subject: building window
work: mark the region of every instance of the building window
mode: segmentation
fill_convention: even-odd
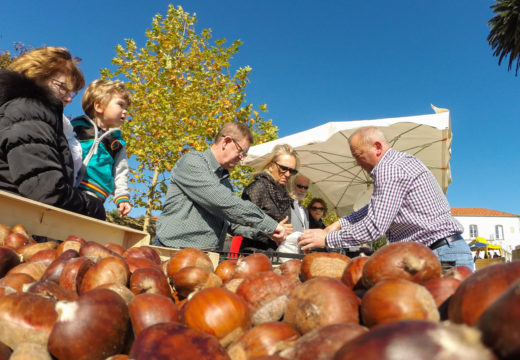
[[[503,226],[501,225],[496,225],[495,228],[495,239],[499,240],[503,240],[504,238],[503,230]]]
[[[469,225],[469,232],[470,238],[473,238],[478,237],[478,228],[476,224],[473,224]]]

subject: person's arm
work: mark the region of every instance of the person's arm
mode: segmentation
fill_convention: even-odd
[[[339,220],[335,222],[324,228],[328,232],[337,231],[341,230],[341,226]]]
[[[49,124],[35,117],[35,119],[28,119],[24,121],[11,121],[11,125],[1,130],[0,145],[4,150],[9,168],[9,173],[13,184],[17,184],[17,191],[21,196],[53,206],[90,216],[104,212],[103,205],[87,194],[73,187],[72,173],[68,176],[65,169],[65,160],[63,156],[63,146],[68,146],[65,137],[62,145],[58,141],[59,137],[56,133],[56,129]],[[42,116],[56,116],[48,110]],[[5,117],[10,116],[6,111]]]
[[[118,208],[122,216],[124,216],[128,214],[132,208],[129,201],[128,180],[128,171],[129,173],[128,161],[126,153],[126,149],[123,147],[116,155],[114,159],[114,202]]]
[[[285,240],[288,234],[287,229],[285,225],[288,220],[287,216],[285,219],[279,222],[275,230],[270,234],[260,230],[251,227],[234,224],[230,224],[229,232],[233,235],[239,235],[243,236],[247,238],[258,240],[263,242],[264,237],[258,237],[261,235],[268,235],[268,237],[278,245]]]
[[[285,218],[281,215],[280,210],[267,191],[264,184],[260,181],[253,181],[249,186],[245,188],[242,195],[242,199],[250,201],[254,204],[258,206],[261,210],[269,216],[277,221],[279,221],[279,225],[284,226],[285,235],[290,235],[293,231],[293,225],[288,221],[289,217],[287,216],[287,221],[283,221]],[[272,240],[276,242],[273,238]]]
[[[333,248],[353,246],[373,241],[384,235],[394,220],[400,210],[408,189],[409,181],[402,172],[396,170],[391,177],[387,177],[386,181],[380,181],[375,188],[369,204],[358,212],[338,220],[341,226],[341,230],[328,233],[326,237],[326,241],[328,246]]]
[[[231,223],[253,228],[267,234],[272,234],[278,226],[277,222],[268,216],[259,208],[251,202],[240,199],[232,190],[219,181],[217,177],[208,172],[207,164],[202,154],[195,155],[187,154],[179,160],[172,176],[172,179],[187,196],[196,204],[211,213],[220,215]]]

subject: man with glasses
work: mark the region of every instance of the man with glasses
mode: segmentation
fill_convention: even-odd
[[[290,194],[294,200],[291,205],[291,214],[290,219],[293,226],[293,231],[297,231],[302,232],[306,229],[309,229],[309,214],[305,206],[302,205],[302,201],[303,201],[308,191],[310,182],[308,178],[301,174],[294,177],[292,183]]]
[[[281,242],[285,237],[284,222],[278,223],[251,202],[242,200],[234,192],[229,180],[229,170],[236,166],[246,155],[254,136],[246,125],[236,122],[225,123],[218,134],[214,144],[204,152],[192,150],[178,160],[171,174],[170,183],[161,215],[159,216],[157,224],[157,234],[154,245],[179,248],[192,247],[207,250],[222,250],[227,232],[252,238],[261,234],[269,235],[274,242]]]

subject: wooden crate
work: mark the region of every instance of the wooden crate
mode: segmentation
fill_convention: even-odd
[[[512,260],[520,260],[520,246],[517,246],[512,252]]]
[[[77,235],[88,241],[94,241],[101,244],[114,243],[121,245],[126,249],[135,246],[149,245],[151,236],[146,232],[110,223],[51,206],[0,190],[0,223],[11,227],[17,224],[22,224],[30,234],[44,236],[57,240],[64,240],[70,235]]]
[[[498,258],[480,259],[476,259],[475,264],[476,271],[484,267],[495,264],[499,263],[503,263],[505,262],[505,258],[503,257],[496,257]]]
[[[77,235],[88,241],[93,241],[101,244],[116,243],[126,249],[139,246],[149,245],[158,252],[162,260],[167,260],[180,249],[152,246],[149,233],[131,228],[103,221],[51,206],[0,190],[0,223],[11,227],[17,224],[22,224],[30,234],[44,236],[57,240],[64,240],[70,235]],[[219,262],[219,253],[207,252],[216,270]]]

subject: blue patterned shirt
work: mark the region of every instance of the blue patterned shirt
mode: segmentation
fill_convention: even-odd
[[[442,238],[463,232],[463,227],[451,214],[451,209],[447,200],[434,176],[422,162],[412,155],[394,150],[390,148],[383,156],[370,174],[374,181],[374,190],[369,204],[358,211],[340,219],[341,230],[329,233],[326,238],[327,245],[333,248],[354,246],[373,241],[385,235],[390,242],[399,242],[414,241],[429,245]]]
[[[227,232],[253,238],[260,233],[271,235],[279,224],[267,215],[258,207],[249,201],[243,200],[235,194],[229,180],[229,172],[220,165],[211,151],[208,148],[205,152],[191,151],[180,158],[172,171],[168,190],[162,212],[158,219],[157,226],[157,238],[162,245],[176,248],[193,247],[208,250],[221,250]]]

